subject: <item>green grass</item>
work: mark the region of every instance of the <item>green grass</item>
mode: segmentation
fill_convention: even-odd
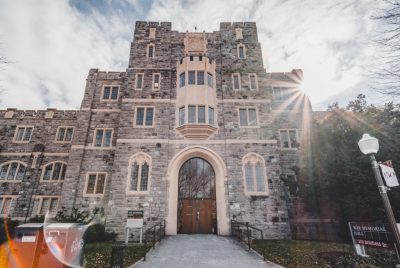
[[[85,246],[84,263],[84,268],[97,268],[108,267],[110,266],[112,245],[116,243],[109,243],[105,242],[103,243],[90,243]],[[150,247],[149,245],[145,247],[144,245],[128,245],[124,251],[124,268],[130,266],[137,261],[142,258],[144,254]]]

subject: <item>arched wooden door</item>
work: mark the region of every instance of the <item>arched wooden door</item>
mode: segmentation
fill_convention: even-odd
[[[180,169],[179,173],[178,192],[178,232],[188,234],[205,234],[216,233],[217,227],[215,192],[215,174],[211,165],[205,160],[201,158],[191,158],[184,163]]]

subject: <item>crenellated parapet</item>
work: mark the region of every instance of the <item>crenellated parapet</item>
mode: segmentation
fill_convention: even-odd
[[[0,118],[3,119],[65,119],[72,120],[77,118],[78,110],[61,110],[50,108],[46,110],[20,110],[13,108],[9,108],[6,110],[0,110]]]

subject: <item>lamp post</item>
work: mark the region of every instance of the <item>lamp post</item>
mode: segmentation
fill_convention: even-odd
[[[380,194],[382,198],[385,210],[390,226],[392,232],[394,236],[397,255],[399,256],[398,251],[400,248],[400,236],[399,231],[397,227],[396,221],[391,207],[387,193],[387,187],[384,185],[382,177],[380,173],[378,164],[376,160],[375,155],[379,149],[379,143],[377,138],[372,137],[368,134],[363,134],[361,140],[359,140],[358,145],[362,153],[370,156],[371,163]]]

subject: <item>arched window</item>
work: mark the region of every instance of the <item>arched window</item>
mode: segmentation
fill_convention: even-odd
[[[21,181],[24,177],[27,169],[27,165],[25,163],[18,161],[10,161],[4,163],[0,165],[0,180]]]
[[[52,162],[44,166],[43,169],[41,179],[45,181],[60,181],[64,180],[67,166],[65,162],[57,161],[56,162]]]
[[[153,58],[154,56],[155,48],[154,44],[148,44],[147,49],[147,57],[149,58]]]
[[[130,161],[130,165],[128,175],[127,193],[147,193],[149,190],[150,175],[151,165],[151,157],[144,153],[138,153],[131,157]]]
[[[243,170],[245,185],[246,193],[250,195],[264,195],[268,194],[268,189],[266,186],[267,182],[266,177],[265,165],[265,161],[263,157],[257,154],[253,153],[248,153],[243,159]]]

